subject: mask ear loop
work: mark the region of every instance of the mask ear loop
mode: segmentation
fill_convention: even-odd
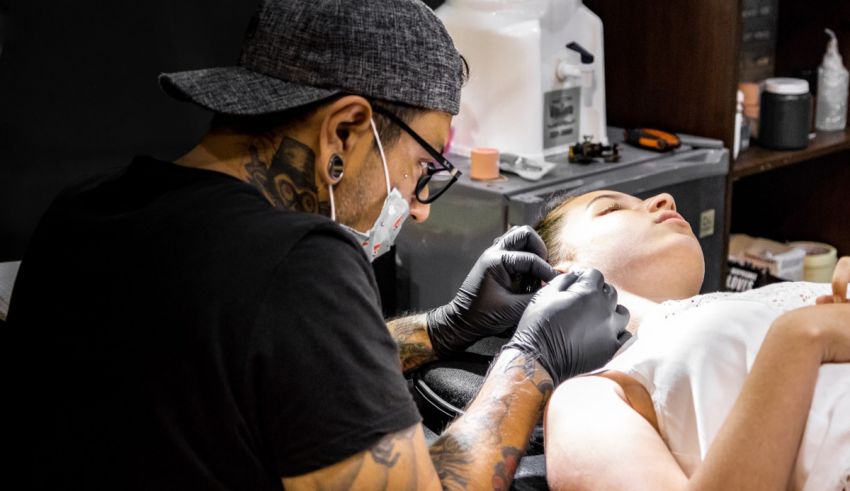
[[[371,126],[378,148],[381,157],[385,175],[387,193],[388,197],[391,191],[390,186],[390,182],[388,172],[387,162],[382,144],[375,125],[374,119],[370,119]]]
[[[330,198],[331,217],[332,221],[336,221],[334,196],[332,187],[334,187],[330,184],[328,184],[328,190]]]
[[[388,196],[391,191],[386,158],[381,141],[379,136],[373,119],[370,119],[370,125],[375,137],[384,170],[387,193]],[[332,221],[336,221],[335,207],[335,203],[332,185],[328,183],[328,190],[330,199],[331,215]]]

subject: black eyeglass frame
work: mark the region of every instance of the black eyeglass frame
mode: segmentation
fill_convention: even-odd
[[[453,185],[462,174],[442,153],[436,150],[397,116],[388,110],[375,105],[373,105],[373,110],[385,116],[398,126],[410,136],[438,162],[443,168],[438,170],[429,165],[423,175],[419,177],[415,189],[415,197],[420,203],[429,204],[433,202],[443,194]],[[435,194],[431,194],[424,200],[420,198],[420,193],[424,188],[428,186],[433,175],[447,170],[451,180]]]

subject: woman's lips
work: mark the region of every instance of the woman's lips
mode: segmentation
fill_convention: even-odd
[[[678,220],[687,224],[687,221],[678,213],[674,211],[665,211],[660,214],[657,219],[655,223],[661,223],[670,220]]]

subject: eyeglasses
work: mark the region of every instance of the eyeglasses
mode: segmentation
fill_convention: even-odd
[[[443,194],[460,177],[461,172],[438,151],[428,143],[397,116],[386,109],[373,105],[374,111],[384,115],[414,139],[434,160],[427,163],[425,170],[418,180],[415,189],[415,197],[420,203],[429,204],[433,202]]]

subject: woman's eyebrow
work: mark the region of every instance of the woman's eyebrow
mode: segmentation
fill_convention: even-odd
[[[587,204],[585,209],[587,210],[592,204],[598,200],[607,198],[615,200],[619,199],[622,195],[606,194],[602,194],[595,197]]]

